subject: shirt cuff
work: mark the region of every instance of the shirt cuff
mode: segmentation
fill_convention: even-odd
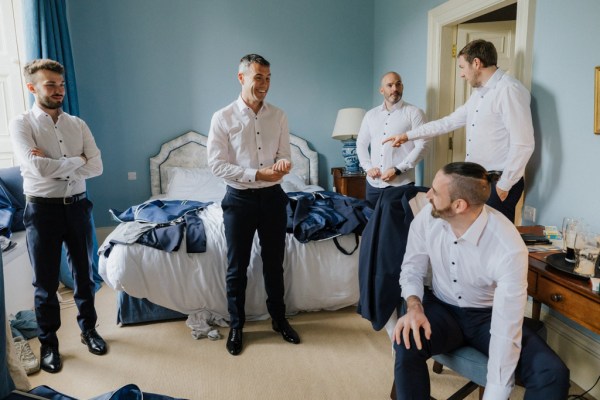
[[[512,187],[512,186],[508,180],[509,179],[504,179],[501,177],[496,184],[496,187],[500,189],[509,192]]]
[[[512,392],[513,386],[506,387],[504,386],[493,384],[486,384],[483,397],[483,400],[507,400]]]
[[[256,169],[249,168],[244,170],[244,173],[241,179],[240,178],[240,182],[254,182],[256,181],[256,177],[257,169]]]
[[[409,298],[410,296],[414,296],[418,297],[421,301],[422,303],[424,295],[424,290],[422,284],[420,287],[416,286],[412,286],[406,285],[402,288],[402,296],[405,300]]]

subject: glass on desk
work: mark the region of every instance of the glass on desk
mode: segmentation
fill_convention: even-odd
[[[575,263],[574,245],[576,234],[582,224],[582,220],[580,218],[570,217],[566,217],[563,219],[562,230],[562,235],[563,249],[566,253],[565,257],[565,261],[572,263]]]
[[[589,230],[582,230],[577,232],[574,244],[574,249],[576,262],[574,272],[581,275],[593,277],[596,273],[596,270],[600,253],[600,234]]]

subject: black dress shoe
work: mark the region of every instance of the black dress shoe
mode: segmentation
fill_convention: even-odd
[[[41,369],[47,372],[53,373],[57,373],[61,370],[62,366],[61,358],[57,347],[46,346],[42,346],[40,352],[41,356],[41,360],[40,365]]]
[[[280,332],[284,340],[290,343],[295,344],[300,344],[300,338],[298,334],[290,325],[286,319],[280,321],[272,320],[272,327],[275,332]]]
[[[227,340],[226,347],[229,353],[235,356],[241,353],[243,346],[242,337],[243,333],[241,328],[231,328]]]
[[[102,338],[97,332],[96,329],[91,329],[81,333],[81,342],[87,345],[89,351],[94,354],[99,355],[104,355],[107,351],[107,347],[106,343]]]

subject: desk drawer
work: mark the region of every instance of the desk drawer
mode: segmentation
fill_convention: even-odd
[[[551,281],[543,276],[540,276],[538,280],[537,293],[536,297],[543,303],[556,310],[566,315],[575,321],[584,325],[588,325],[596,330],[600,330],[600,321],[598,315],[598,303],[595,302],[581,295]]]

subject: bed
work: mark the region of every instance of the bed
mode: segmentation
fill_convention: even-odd
[[[99,272],[107,285],[118,291],[118,323],[122,325],[179,318],[198,319],[225,327],[228,319],[225,282],[226,268],[226,248],[220,204],[225,188],[223,181],[213,177],[207,167],[206,136],[193,132],[189,132],[163,144],[159,153],[150,159],[152,199],[182,199],[215,202],[198,213],[206,231],[206,253],[187,254],[184,242],[178,251],[167,252],[139,244],[111,244],[110,234],[100,247]],[[358,246],[358,234],[347,234],[324,240],[301,243],[290,232],[286,239],[286,251],[284,263],[285,300],[288,315],[302,311],[335,310],[356,304],[358,300],[358,251],[352,251]],[[318,154],[310,148],[304,139],[291,135],[293,169],[281,186],[288,192],[311,192],[323,190],[318,184]],[[268,318],[258,241],[255,237],[248,274],[246,308],[247,320],[258,320]],[[103,253],[110,246],[109,256]]]

